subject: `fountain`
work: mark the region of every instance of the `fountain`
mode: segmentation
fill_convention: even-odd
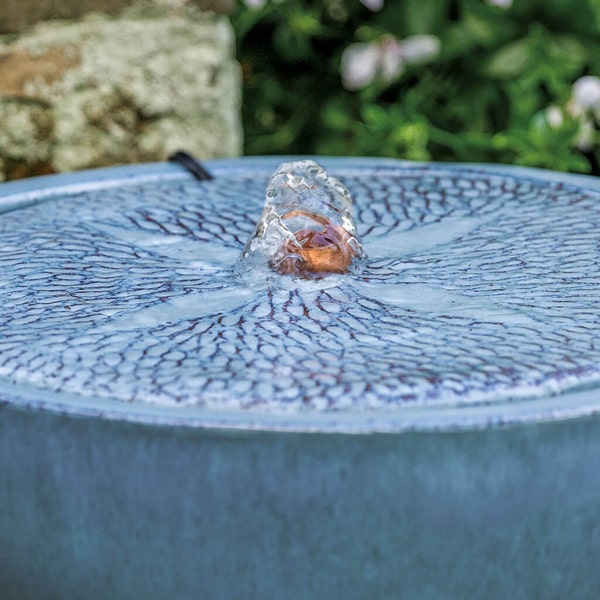
[[[261,598],[368,597],[513,597],[516,585],[522,596],[593,597],[600,587],[594,560],[600,545],[593,531],[600,504],[598,413],[600,409],[600,184],[592,178],[501,166],[414,164],[391,160],[248,158],[207,162],[212,179],[197,182],[175,164],[140,165],[27,180],[0,186],[0,253],[5,311],[0,323],[0,587],[16,598],[77,597],[83,589],[93,597]]]

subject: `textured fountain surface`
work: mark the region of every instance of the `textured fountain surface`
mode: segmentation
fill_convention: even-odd
[[[269,177],[280,161],[240,160],[209,163],[216,179],[198,183],[169,165],[153,175],[131,167],[124,178],[89,185],[45,182],[43,194],[8,186],[13,209],[0,215],[0,287],[4,309],[0,318],[0,388],[6,398],[27,398],[31,401],[76,397],[80,408],[102,400],[185,411],[190,409],[243,412],[250,419],[258,413],[398,413],[411,407],[454,407],[524,403],[567,394],[561,408],[580,392],[593,404],[600,376],[600,187],[584,178],[545,176],[544,172],[364,161],[323,160],[328,172],[342,180],[354,198],[354,218],[368,259],[361,275],[333,275],[315,282],[277,275],[251,283],[235,274],[235,264],[261,213]]]

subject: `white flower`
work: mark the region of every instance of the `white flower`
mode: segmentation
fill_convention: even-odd
[[[589,151],[595,146],[596,134],[596,128],[594,122],[600,123],[600,78],[595,76],[584,76],[575,81],[572,90],[571,97],[567,105],[567,111],[575,118],[579,121],[579,130],[575,144],[578,149],[584,151]]]
[[[403,44],[392,36],[385,36],[379,40],[379,69],[381,76],[384,81],[389,82],[399,77],[404,69],[405,60],[403,54]]]
[[[548,124],[553,128],[559,128],[563,125],[564,121],[564,117],[563,112],[561,108],[555,105],[551,105],[545,109],[545,117]]]
[[[389,83],[401,75],[406,65],[429,61],[439,53],[440,43],[437,37],[430,35],[417,35],[409,37],[401,42],[391,35],[387,35],[374,42],[352,44],[346,48],[342,54],[340,68],[344,87],[350,90],[356,90],[366,87],[378,77]]]
[[[600,115],[600,78],[595,76],[584,76],[575,81],[573,85],[570,107],[574,117],[585,113],[592,112],[596,115]]]
[[[495,6],[500,8],[507,9],[511,8],[512,4],[513,4],[513,0],[486,0],[487,4],[490,6]]]
[[[379,45],[375,43],[357,43],[349,45],[344,51],[341,58],[341,70],[343,85],[350,90],[355,90],[363,88],[370,84],[376,78],[381,62]]]
[[[256,10],[260,9],[264,7],[266,3],[266,0],[243,0],[247,8]]]
[[[580,119],[578,134],[574,145],[580,150],[586,152],[592,150],[595,144],[596,131],[594,123],[591,118],[585,116]]]
[[[439,38],[433,35],[423,35],[415,35],[407,37],[402,43],[402,54],[404,59],[407,64],[414,64],[426,62],[434,58],[439,54],[441,45]]]
[[[381,10],[384,4],[384,0],[360,0],[363,5],[370,10],[374,12]]]

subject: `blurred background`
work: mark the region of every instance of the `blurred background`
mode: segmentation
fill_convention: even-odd
[[[600,0],[284,0],[146,0],[134,3],[121,0],[88,0],[68,9],[69,0],[49,2],[51,12],[23,18],[26,0],[10,0],[0,14],[0,133],[0,154],[5,178],[125,162],[164,159],[168,152],[182,147],[204,158],[242,154],[305,154],[381,156],[414,160],[505,163],[600,175]],[[44,71],[30,66],[50,48],[32,38],[49,28],[66,27],[65,23],[94,24],[92,38],[69,35],[62,58],[71,80],[70,88],[55,72],[52,93],[26,88],[27,72],[17,84],[8,82],[28,59],[34,83],[45,77]],[[100,21],[116,28],[107,45],[121,47],[113,59],[132,62],[133,76],[110,62],[95,67],[106,48],[90,59],[86,44],[97,42]],[[94,129],[88,136],[95,151],[72,151],[77,137],[63,121],[77,120],[79,134],[95,119]],[[27,139],[5,134],[19,110],[27,112]],[[95,91],[65,112],[65,105],[86,86]],[[77,106],[94,100],[109,107],[79,112]],[[17,146],[26,147],[33,134],[37,142],[19,157]],[[143,70],[150,80],[148,90],[137,80]],[[87,61],[86,74],[72,74]],[[173,26],[161,30],[153,20]],[[144,31],[152,29],[144,50]],[[102,12],[91,19],[83,13]],[[70,152],[81,159],[66,160]],[[119,89],[116,97],[107,86]],[[89,82],[93,70],[98,81]],[[108,74],[123,71],[117,79]],[[140,29],[130,26],[137,19]]]
[[[312,154],[373,155],[419,160],[513,163],[559,170],[598,174],[600,103],[600,1],[596,0],[362,0],[288,0],[264,2],[247,0],[246,6],[239,6],[233,19],[238,41],[238,55],[244,71],[244,105],[245,151],[250,154],[298,152]]]

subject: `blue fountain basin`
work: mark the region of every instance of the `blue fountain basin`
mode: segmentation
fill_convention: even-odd
[[[355,219],[369,260],[362,275],[309,282],[277,278],[250,286],[237,280],[232,268],[261,211],[267,179],[283,158],[246,159],[206,162],[215,180],[197,182],[175,165],[155,164],[32,179],[0,186],[0,245],[5,313],[0,329],[0,583],[3,598],[316,598],[596,597],[600,594],[598,516],[600,512],[599,437],[600,326],[600,184],[592,178],[501,166],[417,164],[375,159],[316,159],[349,187],[355,201]]]

